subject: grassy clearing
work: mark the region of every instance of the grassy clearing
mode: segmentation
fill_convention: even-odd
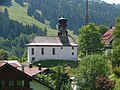
[[[58,30],[51,29],[49,26],[42,23],[34,19],[34,18],[27,15],[27,6],[26,5],[28,4],[25,4],[25,7],[20,6],[20,5],[13,0],[12,1],[12,6],[8,7],[7,7],[9,14],[10,19],[17,21],[24,24],[24,25],[28,24],[29,25],[33,25],[34,24],[39,27],[43,29],[46,27],[48,30],[48,35],[52,35],[52,36],[56,35],[57,31]],[[3,11],[6,6],[0,6],[0,11]]]
[[[2,12],[4,10],[4,6],[0,6],[0,12]]]
[[[79,64],[75,61],[61,60],[42,60],[44,61],[35,62],[34,65],[37,66],[39,62],[40,63],[42,63],[40,64],[44,67],[48,67],[49,68],[54,67],[60,65],[67,65],[73,68],[77,67],[77,64]]]

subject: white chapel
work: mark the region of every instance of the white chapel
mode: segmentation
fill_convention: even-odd
[[[28,63],[32,63],[36,61],[45,60],[70,60],[77,61],[78,59],[78,46],[74,39],[69,35],[68,34],[67,27],[66,29],[67,25],[67,19],[63,17],[62,17],[58,19],[58,24],[59,22],[58,29],[58,36],[37,36],[33,38],[32,42],[28,44]]]

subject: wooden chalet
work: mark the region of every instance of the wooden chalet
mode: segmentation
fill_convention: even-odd
[[[0,90],[54,90],[54,89],[48,86],[32,77],[28,74],[27,75],[24,71],[23,73],[22,71],[7,63],[3,65],[0,67]]]

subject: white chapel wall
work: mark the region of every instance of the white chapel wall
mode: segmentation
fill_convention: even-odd
[[[44,47],[28,47],[28,62],[31,62],[32,57],[35,57],[35,61],[44,60],[77,60],[77,47],[72,48],[71,46],[57,47],[53,47],[47,46],[49,47],[45,46],[42,46]],[[41,48],[44,48],[44,55],[41,55]],[[32,48],[34,48],[34,55],[31,55],[32,51]],[[53,55],[53,48],[55,48],[55,55]],[[72,55],[73,52],[74,55]]]

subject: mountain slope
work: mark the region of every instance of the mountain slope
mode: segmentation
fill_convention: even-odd
[[[50,28],[49,24],[48,26],[49,21],[46,20],[46,23],[44,24],[40,22],[32,17],[27,15],[27,9],[28,3],[26,3],[25,2],[24,7],[19,5],[16,1],[15,3],[15,0],[9,0],[11,1],[11,5],[7,5],[3,4],[5,5],[0,5],[0,11],[2,11],[3,12],[5,7],[7,7],[7,11],[8,9],[10,19],[17,21],[24,24],[33,25],[33,24],[41,28],[45,28],[46,27],[48,31],[48,35],[53,35],[51,36],[57,35],[57,30],[55,29]],[[69,30],[70,35],[71,35],[76,38],[77,36],[72,34],[71,30],[70,32]]]
[[[54,29],[49,28],[47,25],[43,24],[40,22],[34,19],[34,18],[27,15],[27,7],[23,7],[21,6],[13,0],[12,1],[12,5],[13,6],[7,7],[9,14],[10,19],[12,19],[21,23],[30,25],[34,24],[38,26],[39,27],[43,27],[41,28],[47,27],[48,28],[48,32],[50,35],[53,34],[54,36],[55,33],[50,33],[52,29],[53,30]],[[3,11],[6,6],[2,6],[0,7],[2,11]]]
[[[57,25],[56,19],[61,15],[59,14],[64,13],[64,16],[67,17],[69,22],[68,23],[68,28],[74,31],[74,33],[76,33],[78,34],[77,30],[82,26],[84,25],[85,9],[85,1],[87,0],[53,0],[55,1],[49,0],[31,0],[29,4],[28,11],[28,15],[33,16],[36,12],[36,10],[40,10],[42,14],[42,18],[47,19],[45,20],[49,20],[52,25],[50,23],[50,26],[54,27],[55,28],[56,23]],[[89,17],[90,17],[89,21],[94,23],[98,25],[104,24],[109,26],[113,26],[115,22],[115,20],[119,15],[120,17],[120,9],[119,9],[112,5],[101,1],[101,3],[100,4],[100,0],[95,0],[98,2],[96,2],[92,0],[92,1],[89,2]]]
[[[34,24],[38,26],[39,27],[43,27],[41,28],[47,27],[49,36],[50,35],[56,35],[57,31],[56,30],[56,26],[58,23],[57,21],[58,19],[61,15],[61,13],[64,13],[64,15],[68,20],[68,29],[72,30],[75,34],[79,34],[78,31],[79,28],[84,25],[85,9],[85,0],[48,0],[25,0],[24,4],[23,6],[17,3],[16,0],[1,0],[1,1],[3,5],[2,7],[0,2],[0,10],[4,10],[4,7],[7,6],[9,13],[11,19],[16,20],[23,23],[23,24],[27,24],[31,25]],[[98,25],[101,25],[114,26],[115,20],[119,15],[120,17],[120,7],[119,9],[117,5],[106,4],[108,3],[103,2],[100,0],[90,0],[89,5],[89,21],[94,23]],[[9,1],[7,4],[6,1]],[[73,33],[71,32],[70,32],[71,34]],[[52,29],[53,28],[55,29]]]

